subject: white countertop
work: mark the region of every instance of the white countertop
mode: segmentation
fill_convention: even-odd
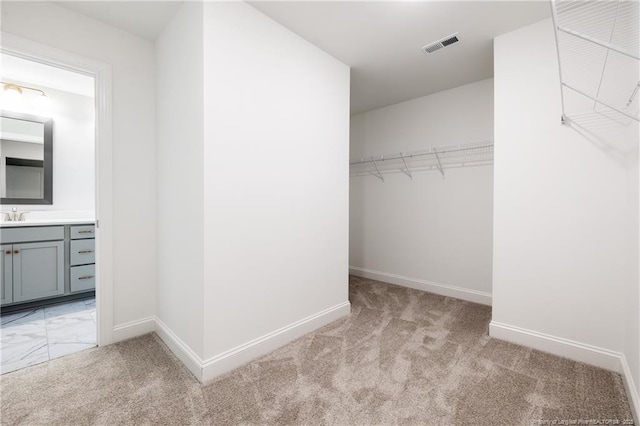
[[[0,221],[0,228],[20,227],[35,226],[65,225],[70,224],[76,224],[80,225],[93,224],[95,223],[95,219],[86,218],[84,219],[72,219],[53,218],[49,219],[29,219],[22,221]]]

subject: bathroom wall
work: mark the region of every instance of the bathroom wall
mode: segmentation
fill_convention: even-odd
[[[561,106],[558,66],[553,27],[549,19],[495,38],[494,48],[495,66],[495,106],[494,265],[492,335],[624,372],[621,362],[623,355],[630,368],[626,378],[636,383],[635,401],[638,410],[638,291],[638,127],[631,122],[604,120],[596,113],[593,120],[564,126],[560,124]]]
[[[52,2],[2,2],[1,31],[109,64],[112,72],[113,203],[111,207],[113,214],[113,283],[114,289],[113,316],[115,326],[133,325],[155,314],[156,252],[156,219],[153,213],[156,203],[156,180],[155,161],[148,160],[155,157],[155,51],[153,43],[61,7]]]
[[[53,120],[53,205],[16,205],[19,210],[34,211],[85,211],[91,215],[95,209],[95,113],[94,98],[33,84],[27,81],[20,81],[7,79],[7,81],[39,89],[45,91],[51,102],[50,112],[45,114]],[[2,161],[0,165],[4,164],[4,158],[11,155],[6,150],[2,152]],[[35,145],[41,153],[43,145]],[[11,206],[2,206],[2,210],[9,210]],[[32,113],[27,110],[20,110],[24,113]],[[40,115],[39,111],[33,115]]]
[[[350,226],[349,261],[351,273],[491,305],[493,218],[493,165],[446,169],[444,178],[437,170],[414,172],[412,181],[404,173],[386,174],[384,183],[373,176],[355,176],[350,178]],[[353,116],[351,120],[351,159],[423,150],[431,147],[489,140],[493,139],[493,79],[488,79]]]

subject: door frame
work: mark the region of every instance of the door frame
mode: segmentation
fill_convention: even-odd
[[[0,32],[1,41],[0,52],[32,61],[91,76],[94,78],[95,88],[95,188],[96,250],[96,300],[97,342],[100,347],[113,342],[114,315],[113,286],[113,163],[112,136],[112,78],[111,65],[4,32]]]

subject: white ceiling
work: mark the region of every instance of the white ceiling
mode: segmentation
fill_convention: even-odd
[[[362,112],[448,89],[493,76],[493,37],[550,17],[550,7],[548,1],[466,1],[337,2],[287,2],[257,1],[251,5],[351,67],[351,113]],[[421,51],[421,47],[459,31],[459,42],[447,48],[428,55]]]
[[[548,1],[448,1],[251,1],[251,5],[351,67],[351,113],[362,112],[459,86],[493,76],[493,37],[549,17],[550,9]],[[153,41],[175,14],[183,1],[55,1],[59,5]],[[457,32],[461,42],[429,55],[423,53],[420,47]]]
[[[59,5],[84,15],[129,32],[151,41],[155,40],[180,7],[184,1],[157,1],[153,0],[121,1],[54,1]]]
[[[92,77],[24,59],[2,53],[0,56],[0,77],[4,80],[16,81],[26,85],[31,85],[54,89],[78,94],[90,97],[94,97],[94,79]]]

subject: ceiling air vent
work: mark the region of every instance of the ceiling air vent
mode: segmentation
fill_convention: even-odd
[[[422,47],[422,49],[425,53],[430,54],[441,49],[451,45],[459,41],[458,36],[457,38],[458,33],[455,33],[446,37]]]

